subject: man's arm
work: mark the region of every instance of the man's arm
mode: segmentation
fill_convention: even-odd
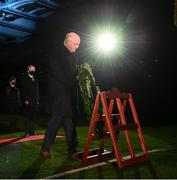
[[[21,91],[23,102],[23,103],[28,105],[29,103],[29,99],[28,92],[29,90],[26,78],[24,76],[21,81]]]
[[[66,77],[66,72],[70,70],[68,69],[66,69],[65,63],[67,63],[68,59],[62,55],[61,54],[61,53],[57,47],[56,49],[53,53],[50,59],[49,66],[49,72],[50,76],[54,78],[57,81],[68,86],[70,86],[70,82],[67,81],[68,77]]]

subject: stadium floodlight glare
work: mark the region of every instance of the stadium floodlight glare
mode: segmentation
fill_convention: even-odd
[[[124,36],[123,32],[123,28],[117,26],[113,27],[109,26],[101,26],[97,25],[95,28],[93,25],[91,32],[88,37],[88,53],[93,55],[96,59],[100,59],[102,61],[103,59],[107,61],[108,60],[110,60],[115,59],[115,58],[124,54],[125,44]]]
[[[117,44],[117,40],[115,35],[113,33],[109,32],[103,32],[105,33],[100,33],[102,34],[98,35],[97,44],[96,42],[98,50],[103,52],[104,53],[110,52],[111,51],[115,49]]]

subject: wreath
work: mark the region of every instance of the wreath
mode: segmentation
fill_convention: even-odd
[[[84,62],[86,63],[81,64],[79,70],[78,75],[77,77],[81,94],[81,95],[83,102],[85,112],[87,116],[87,120],[91,120],[90,119],[92,115],[92,112],[96,96],[97,92],[101,91],[100,90],[98,86],[96,85],[94,76],[92,70],[91,66],[88,62]]]
[[[85,112],[87,116],[87,120],[90,121],[92,114],[94,104],[96,97],[97,92],[100,92],[100,90],[99,86],[96,85],[95,79],[93,74],[92,69],[89,63],[88,62],[84,62],[86,63],[81,64],[77,78],[78,79],[81,95],[83,102]],[[95,134],[97,134],[101,137],[102,137],[104,124],[104,120],[103,122],[101,118],[100,121],[97,121],[94,128]],[[98,112],[99,110],[100,118],[102,114],[102,106],[100,106]]]

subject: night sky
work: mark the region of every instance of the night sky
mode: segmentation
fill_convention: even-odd
[[[177,90],[175,87],[177,80],[176,76],[177,58],[176,48],[177,28],[174,24],[174,1],[170,0],[157,1],[119,0],[101,0],[76,0],[74,1],[63,1],[61,6],[57,10],[56,14],[41,22],[39,26],[30,39],[18,44],[13,44],[5,45],[0,48],[0,74],[0,92],[2,99],[4,96],[4,91],[8,77],[14,74],[19,79],[28,64],[32,64],[36,65],[41,86],[41,90],[45,85],[47,61],[52,50],[63,37],[66,32],[71,31],[77,31],[81,36],[81,46],[78,53],[82,62],[89,60],[94,61],[93,71],[98,85],[104,90],[110,90],[113,86],[127,92],[132,92],[138,112],[142,118],[161,121],[175,121],[176,116],[175,103]],[[125,48],[124,54],[114,57],[111,62],[108,58],[99,58],[94,54],[88,53],[89,45],[88,41],[92,36],[91,32],[93,27],[97,28],[108,25],[121,28],[126,40]],[[3,101],[0,102],[2,113],[3,111]],[[45,93],[45,89],[41,91],[42,97]]]

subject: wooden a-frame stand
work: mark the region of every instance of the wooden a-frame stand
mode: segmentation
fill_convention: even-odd
[[[149,156],[144,140],[142,132],[135,107],[132,97],[131,93],[121,93],[118,91],[111,91],[109,92],[98,92],[97,95],[94,107],[90,124],[87,138],[84,150],[81,154],[76,154],[76,158],[80,156],[83,165],[86,165],[100,161],[106,161],[112,157],[116,158],[117,165],[121,168],[137,163],[148,160]],[[124,130],[125,137],[130,155],[126,158],[122,157],[119,148],[118,141],[118,137],[121,130]],[[140,145],[142,149],[142,153],[136,153],[131,142],[129,130],[134,129],[132,128],[136,129],[137,134],[140,141]],[[124,113],[128,101],[133,118],[133,123],[128,123]],[[101,120],[104,124],[101,135],[94,134],[94,130],[97,122],[100,122]],[[110,138],[113,146],[112,151],[105,151],[104,147],[106,136]],[[96,140],[100,140],[100,145],[98,149],[89,150],[91,142]],[[113,109],[117,108],[119,114],[113,114]],[[102,109],[102,115],[99,114],[100,106]],[[114,125],[113,121],[117,121],[116,125]]]

